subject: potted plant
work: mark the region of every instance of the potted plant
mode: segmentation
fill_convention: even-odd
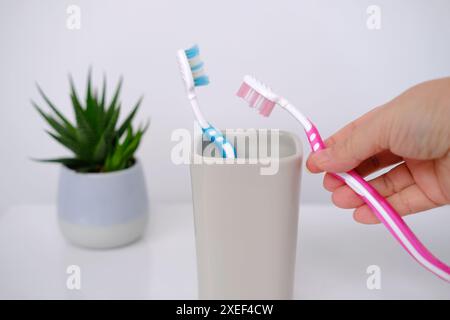
[[[141,162],[134,155],[148,126],[133,129],[132,121],[141,103],[142,97],[120,125],[119,118],[121,106],[119,99],[122,82],[121,78],[110,102],[106,98],[106,81],[104,77],[101,94],[91,86],[91,71],[88,75],[86,94],[84,101],[78,97],[72,78],[69,75],[70,85],[70,95],[75,121],[71,121],[57,109],[38,85],[38,90],[52,112],[45,112],[32,100],[32,104],[52,129],[48,134],[74,154],[70,157],[48,159],[39,161],[59,163],[61,167],[58,188],[58,198],[57,203],[59,226],[64,236],[73,243],[81,246],[93,248],[107,248],[119,246],[135,241],[143,234],[147,222],[148,201],[145,181]]]

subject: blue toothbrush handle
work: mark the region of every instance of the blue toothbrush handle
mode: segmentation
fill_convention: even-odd
[[[221,132],[212,126],[210,124],[210,126],[206,128],[202,128],[203,134],[212,142],[213,142],[218,149],[221,153],[223,158],[232,159],[236,158],[236,151],[232,144],[229,142]]]

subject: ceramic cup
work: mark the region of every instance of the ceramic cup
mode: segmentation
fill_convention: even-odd
[[[297,136],[289,132],[272,130],[228,130],[225,135],[235,146],[238,158],[230,163],[224,163],[223,159],[205,153],[211,145],[197,138],[191,158],[191,174],[198,270],[199,298],[204,299],[291,299],[293,294],[294,274],[295,269],[302,156],[302,146]]]

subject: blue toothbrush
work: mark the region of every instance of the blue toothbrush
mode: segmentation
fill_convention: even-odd
[[[210,124],[204,117],[200,110],[195,89],[195,87],[207,85],[209,84],[209,79],[204,70],[204,64],[200,57],[198,45],[195,45],[187,50],[178,50],[177,54],[181,75],[186,88],[187,95],[192,107],[195,117],[200,125],[205,136],[217,147],[223,158],[232,159],[236,159],[236,152],[231,143],[227,141],[224,135],[217,129]]]

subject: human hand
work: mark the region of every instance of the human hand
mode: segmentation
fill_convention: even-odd
[[[344,127],[325,141],[326,149],[309,155],[306,166],[313,173],[325,172],[344,172],[354,169],[363,177],[376,172],[391,165],[397,164],[393,169],[373,179],[369,182],[396,210],[402,216],[430,209],[450,203],[450,77],[422,83],[413,87],[386,104],[376,108]],[[379,223],[379,221],[362,199],[345,184],[328,173],[326,173],[323,182],[325,188],[332,193],[332,199],[335,205],[342,208],[354,208],[354,219],[359,222],[368,224]]]

